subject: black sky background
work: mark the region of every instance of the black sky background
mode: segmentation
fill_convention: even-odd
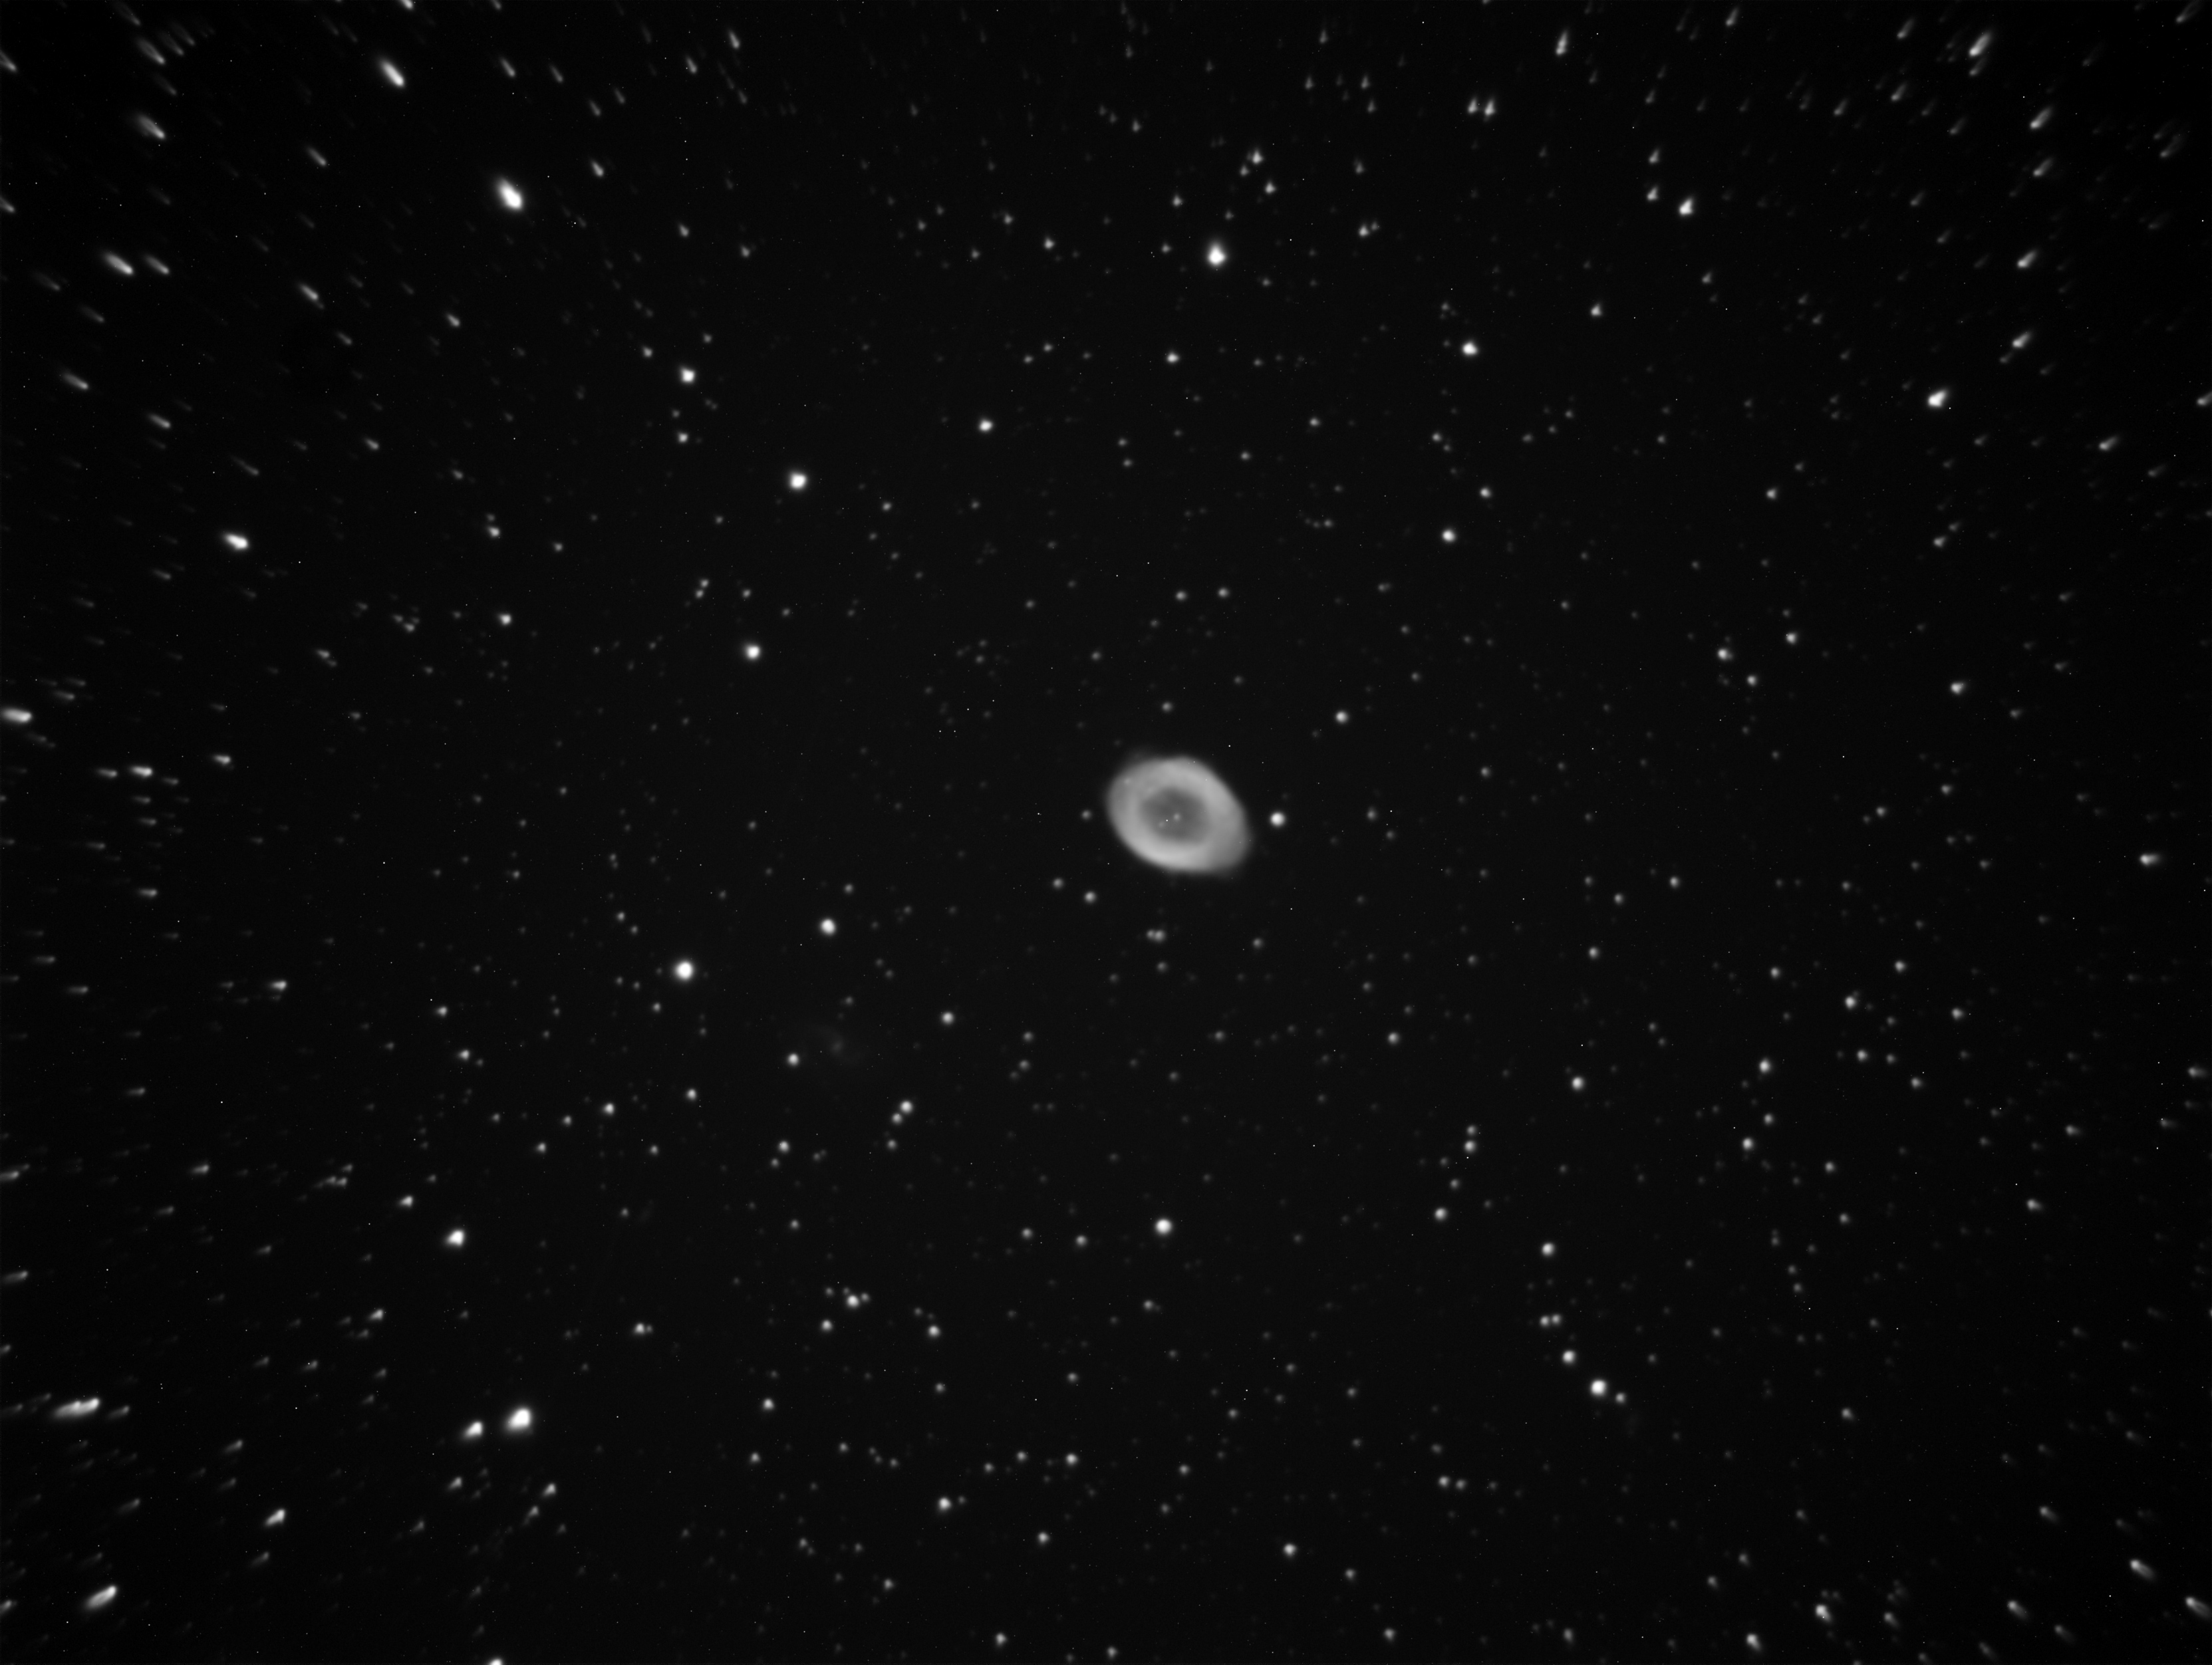
[[[0,9],[0,1647],[18,1659],[2212,1658],[2207,1329],[2207,15],[2185,7],[53,7]],[[1254,856],[1226,882],[1160,873],[1115,842],[1102,797],[1128,759],[1200,757],[1255,817]]]

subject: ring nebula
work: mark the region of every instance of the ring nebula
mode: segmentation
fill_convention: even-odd
[[[1251,844],[1244,812],[1227,787],[1210,769],[1191,759],[1176,757],[1149,761],[1131,767],[1116,779],[1106,796],[1109,817],[1116,834],[1134,855],[1158,867],[1183,873],[1223,875],[1236,870]]]

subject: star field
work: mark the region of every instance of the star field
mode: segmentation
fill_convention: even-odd
[[[2202,1659],[2212,1656],[2207,1307],[2207,11],[2204,7],[66,7],[0,11],[0,1647],[15,1659]],[[1160,871],[1116,839],[1107,789],[1148,757],[1195,757],[1232,788],[1251,841],[1231,882]]]

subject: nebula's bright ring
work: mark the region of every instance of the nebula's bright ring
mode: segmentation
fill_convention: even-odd
[[[1191,873],[1225,873],[1243,860],[1251,842],[1244,815],[1232,793],[1209,769],[1188,758],[1167,758],[1136,764],[1116,779],[1107,796],[1108,812],[1115,833],[1130,850],[1144,860],[1167,870]]]

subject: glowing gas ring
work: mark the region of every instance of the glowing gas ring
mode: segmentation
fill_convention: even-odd
[[[1209,769],[1188,758],[1165,758],[1134,764],[1115,780],[1107,796],[1108,816],[1117,836],[1132,853],[1153,866],[1180,873],[1221,875],[1235,871],[1248,853],[1251,841],[1244,812],[1227,787]]]

